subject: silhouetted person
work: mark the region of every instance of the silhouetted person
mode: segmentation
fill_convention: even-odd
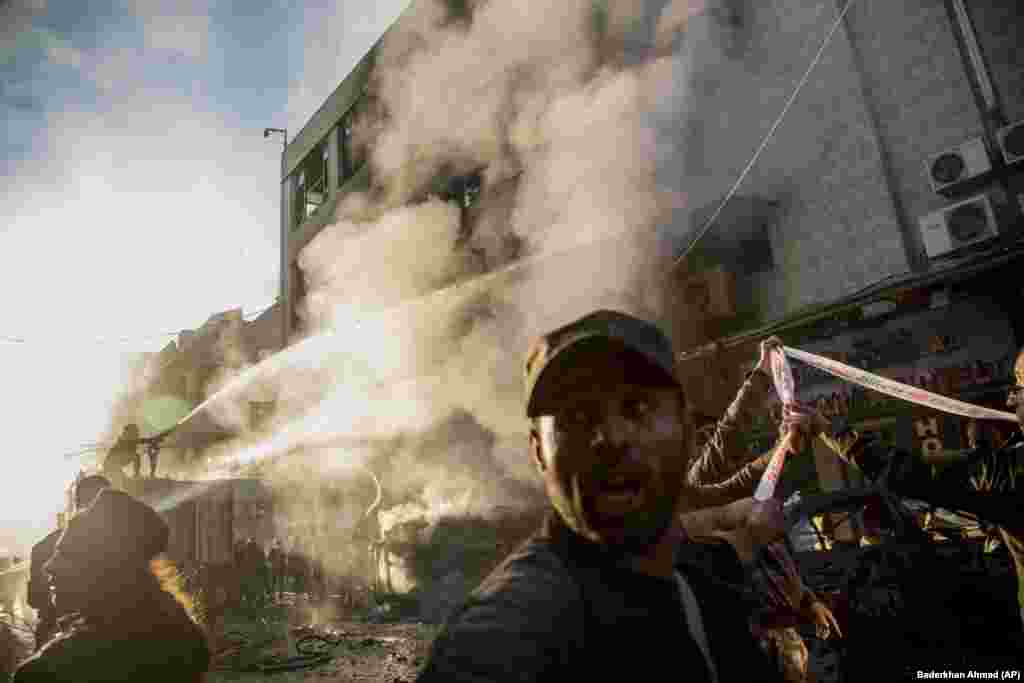
[[[279,599],[284,589],[284,584],[286,576],[286,556],[281,546],[280,539],[274,537],[268,555],[268,559],[270,571],[270,593],[275,600]]]
[[[141,467],[141,456],[139,452],[139,445],[140,433],[136,424],[128,424],[123,430],[117,441],[108,452],[103,462],[103,473],[112,481],[122,484],[124,479],[123,468],[129,465],[133,465],[134,477],[139,478]]]
[[[249,605],[258,605],[263,603],[267,582],[267,572],[266,559],[262,547],[251,537],[246,540],[242,550],[243,584],[243,597]]]
[[[35,631],[35,647],[38,651],[56,632],[58,619],[60,615],[51,598],[48,578],[42,567],[51,559],[63,530],[59,528],[49,534],[32,548],[30,558],[30,574],[27,593],[27,602],[37,613],[37,623]],[[74,503],[76,512],[88,506],[102,490],[110,487],[110,481],[101,475],[90,475],[79,480],[75,486]]]
[[[155,443],[146,443],[145,448],[150,467],[150,478],[156,478],[156,473],[158,465],[160,450],[159,444]],[[138,476],[138,468],[136,468],[136,476]]]
[[[48,682],[104,683],[154,681],[201,682],[209,666],[210,654],[203,634],[183,605],[184,596],[174,594],[162,585],[174,568],[158,557],[167,550],[170,528],[152,508],[122,492],[107,488],[80,514],[71,519],[45,569],[51,575],[56,609],[71,614],[66,630],[20,666],[12,679],[14,683]]]

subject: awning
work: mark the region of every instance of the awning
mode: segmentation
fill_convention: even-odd
[[[713,354],[722,348],[730,348],[759,341],[770,336],[811,324],[860,306],[935,285],[960,282],[994,269],[1008,265],[1024,257],[1024,245],[1014,245],[1009,247],[999,246],[982,253],[968,256],[945,265],[934,264],[933,269],[922,273],[911,273],[885,280],[853,294],[825,304],[817,304],[803,308],[780,320],[758,328],[733,335],[682,352],[677,355],[677,362],[685,362]]]

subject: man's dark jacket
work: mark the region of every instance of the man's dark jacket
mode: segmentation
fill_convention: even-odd
[[[655,606],[663,616],[668,604],[653,606],[643,600],[644,590],[629,591],[629,575],[617,559],[567,529],[553,512],[540,530],[502,563],[449,619],[435,643],[418,683],[433,683],[442,681],[487,682],[587,680],[590,675],[600,680],[645,679],[655,670],[680,680],[707,681],[705,661],[684,626],[667,633],[659,631],[651,614]],[[720,683],[737,682],[780,681],[777,669],[756,646],[748,626],[749,611],[740,594],[692,563],[678,565],[696,596]],[[652,578],[634,575],[639,589],[650,585]]]
[[[48,579],[43,569],[43,565],[52,558],[58,541],[62,533],[62,529],[57,528],[32,547],[30,555],[30,567],[27,594],[27,602],[30,607],[36,610],[40,628],[36,631],[37,639],[46,640],[56,626],[58,613],[51,599]],[[40,642],[35,645],[40,646],[44,643]]]
[[[21,664],[12,679],[12,683],[141,683],[145,682],[201,683],[210,665],[210,652],[203,633],[172,595],[159,589],[140,591],[128,588],[124,608],[108,621],[82,617],[70,624],[64,632],[50,641],[36,654]]]

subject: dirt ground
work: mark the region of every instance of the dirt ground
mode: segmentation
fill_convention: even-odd
[[[362,616],[338,614],[319,608],[285,605],[257,612],[240,613],[226,617],[222,628],[224,635],[215,646],[217,653],[207,683],[236,682],[278,682],[307,680],[330,681],[379,681],[383,683],[411,683],[425,662],[431,643],[439,627],[410,620],[400,620],[383,623]],[[323,655],[309,667],[310,659],[297,659],[299,652]],[[321,636],[323,640],[312,639],[308,636]]]

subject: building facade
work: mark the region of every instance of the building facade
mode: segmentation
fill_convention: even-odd
[[[1011,3],[967,3],[962,0],[909,0],[890,3],[712,0],[675,32],[667,21],[676,2],[645,2],[622,41],[620,65],[673,53],[686,63],[678,85],[688,95],[678,123],[682,154],[671,169],[688,204],[660,227],[682,259],[671,279],[667,319],[681,352],[679,372],[706,419],[722,413],[763,337],[776,332],[788,343],[859,360],[863,367],[907,377],[959,396],[995,403],[1006,382],[1006,357],[1024,341],[1024,326],[1016,303],[1021,287],[1014,282],[1024,189],[1020,123],[1024,118],[1024,55],[1018,45],[1024,22],[1024,10]],[[334,218],[336,207],[350,192],[385,187],[387,179],[373,177],[372,157],[374,116],[386,116],[373,92],[374,66],[386,33],[286,147],[282,168],[282,302],[286,337],[300,328],[306,287],[297,255]],[[830,412],[847,411],[859,423],[881,425],[898,413],[907,440],[914,410],[872,398],[860,409],[856,391],[801,372],[801,391]],[[431,191],[461,205],[468,232],[481,204],[515,206],[518,179],[514,174],[493,185],[466,173],[439,177]],[[615,2],[595,3],[595,14],[607,16]],[[751,448],[771,437],[767,428]],[[691,250],[694,236],[710,226]]]

